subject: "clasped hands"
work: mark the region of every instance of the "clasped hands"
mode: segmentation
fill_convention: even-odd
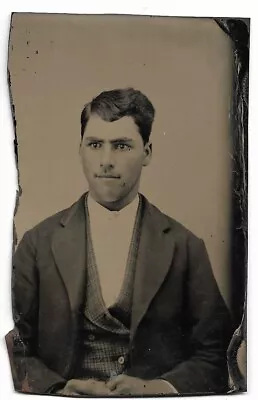
[[[57,391],[57,394],[68,396],[78,395],[76,396],[90,395],[101,396],[134,395],[144,395],[167,394],[173,394],[173,391],[167,383],[160,379],[145,380],[123,374],[115,377],[106,382],[93,379],[87,379],[83,380],[79,379],[72,379],[67,382],[65,387],[61,390]]]

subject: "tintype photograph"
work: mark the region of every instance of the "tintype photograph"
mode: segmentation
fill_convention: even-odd
[[[14,148],[18,173],[19,188],[14,219],[14,235],[11,288],[14,329],[5,335],[14,387],[17,392],[69,396],[170,396],[233,393],[246,390],[246,276],[247,244],[247,144],[249,20],[222,18],[191,18],[123,15],[89,15],[14,13],[11,20],[8,56],[8,77],[15,138]]]

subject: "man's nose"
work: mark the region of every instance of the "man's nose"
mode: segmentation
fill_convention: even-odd
[[[114,160],[111,147],[107,146],[103,148],[102,155],[100,162],[100,166],[103,168],[108,169],[110,169],[114,167]]]

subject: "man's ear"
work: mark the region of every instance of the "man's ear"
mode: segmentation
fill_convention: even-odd
[[[152,156],[152,143],[149,142],[145,144],[144,149],[144,157],[142,165],[144,166],[148,166],[151,160]]]
[[[81,155],[83,141],[83,137],[80,141],[79,145],[79,149],[78,149],[80,157]]]

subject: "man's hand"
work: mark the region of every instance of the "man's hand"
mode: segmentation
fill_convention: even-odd
[[[143,380],[139,378],[134,377],[125,375],[119,375],[106,383],[107,388],[109,389],[112,395],[152,395],[177,394],[178,392],[167,382],[161,379],[147,380]]]
[[[93,395],[100,396],[107,395],[111,394],[105,383],[105,382],[92,379],[78,380],[80,379],[72,379],[68,381],[63,389],[57,391],[56,394],[65,395],[63,396],[82,395]]]

